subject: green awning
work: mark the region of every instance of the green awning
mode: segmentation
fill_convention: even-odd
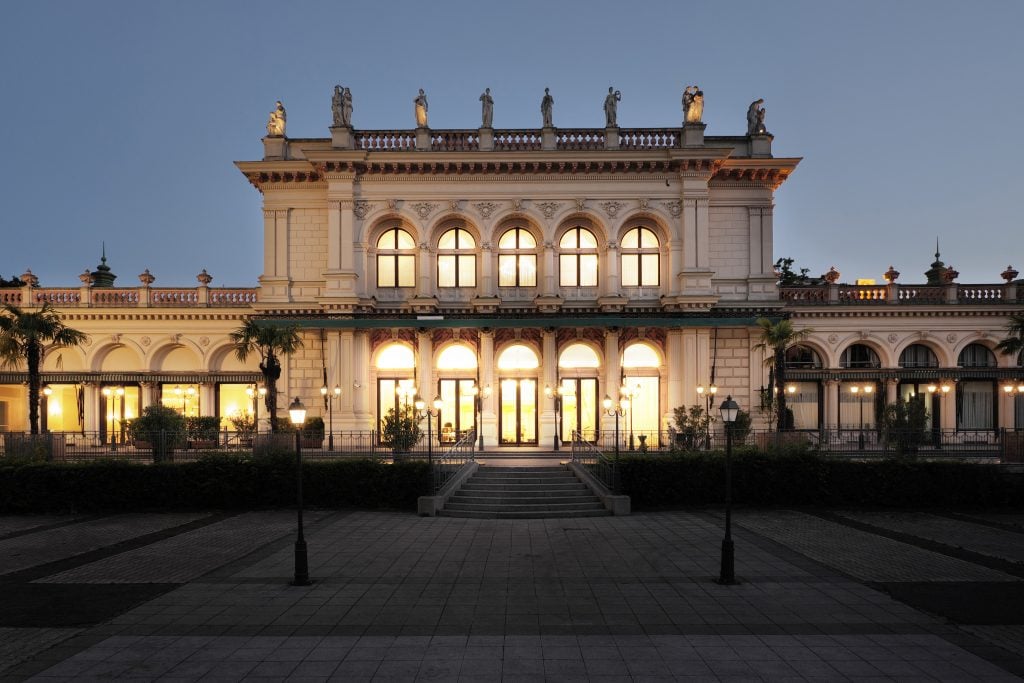
[[[296,325],[302,328],[317,329],[382,329],[405,328],[527,328],[634,327],[657,328],[754,326],[759,318],[764,317],[777,321],[778,316],[746,315],[681,315],[677,316],[581,315],[577,317],[568,317],[563,314],[547,316],[533,315],[525,317],[503,316],[456,316],[440,314],[396,317],[268,317],[255,319],[257,324],[273,324]]]

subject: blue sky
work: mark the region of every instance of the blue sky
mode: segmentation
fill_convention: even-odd
[[[776,156],[804,156],[803,163],[776,195],[775,252],[818,274],[834,264],[847,280],[879,276],[892,263],[908,282],[922,282],[938,235],[944,260],[961,271],[960,282],[994,282],[1009,262],[1024,272],[1024,223],[1016,203],[1024,186],[1024,95],[1022,89],[1024,2],[875,1],[711,2],[349,2],[9,0],[0,30],[0,102],[4,140],[0,163],[2,245],[0,272],[5,278],[31,267],[45,286],[77,285],[77,274],[97,264],[102,240],[120,285],[136,286],[138,273],[150,268],[160,286],[191,286],[203,267],[215,276],[214,285],[254,286],[262,265],[261,198],[231,163],[259,158],[267,115],[276,99],[284,100],[291,137],[328,137],[331,89],[339,83],[352,88],[356,128],[412,128],[412,99],[421,86],[429,96],[432,128],[467,128],[479,125],[479,93],[489,86],[495,99],[494,127],[539,127],[539,101],[546,86],[555,97],[554,123],[564,127],[603,126],[602,101],[609,85],[621,90],[620,126],[679,126],[682,86],[697,82],[705,92],[707,135],[743,134],[748,103],[763,96]]]

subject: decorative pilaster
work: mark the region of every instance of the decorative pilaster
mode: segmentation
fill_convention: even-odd
[[[838,429],[840,425],[839,418],[840,396],[839,398],[840,382],[836,379],[829,379],[824,382],[824,427],[828,429]]]
[[[554,151],[557,145],[556,140],[555,129],[552,127],[543,127],[541,132],[542,140],[542,150],[547,151]]]
[[[373,389],[370,384],[370,342],[369,331],[358,330],[353,333],[353,381],[350,389],[353,399],[353,424],[355,429],[376,429],[373,413],[370,409],[370,398],[373,394]]]
[[[555,425],[557,417],[554,408],[554,400],[547,397],[544,388],[550,386],[553,391],[557,391],[557,344],[555,330],[546,328],[542,333],[542,364],[543,372],[537,398],[541,403],[540,421],[538,437],[540,444],[551,444],[555,436]]]
[[[417,381],[417,387],[421,398],[429,403],[436,392],[433,380],[433,343],[431,331],[417,331],[417,361],[416,365]]]
[[[494,374],[495,361],[494,354],[494,334],[492,330],[482,329],[480,333],[479,383],[481,392],[487,387],[492,387],[491,397],[482,397],[481,404],[482,408],[481,413],[482,424],[480,427],[487,443],[492,445],[496,443],[497,437],[497,421],[494,407],[498,399],[499,389],[496,384],[496,378]]]
[[[614,401],[619,400],[619,395],[621,368],[621,351],[619,347],[619,332],[615,330],[607,330],[604,337],[604,352],[605,372],[603,392],[599,389],[598,396],[599,402],[606,394]],[[608,433],[614,429],[614,418],[608,417],[602,409],[601,415],[602,431]]]
[[[675,407],[687,405],[684,396],[684,386],[683,377],[678,369],[682,368],[684,356],[683,351],[682,332],[681,328],[669,328],[667,332],[666,351],[667,365],[670,370],[667,381],[667,400],[668,404],[663,411],[670,421]]]
[[[261,284],[260,300],[266,302],[289,302],[288,257],[289,253],[288,236],[288,209],[264,209],[264,271],[259,280]]]
[[[885,400],[887,405],[891,405],[898,402],[898,388],[899,380],[895,378],[886,378],[885,383],[886,396]]]

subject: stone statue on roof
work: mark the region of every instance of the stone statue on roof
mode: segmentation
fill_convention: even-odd
[[[427,127],[428,121],[428,102],[424,91],[421,87],[417,96],[414,100],[416,121],[418,129]]]
[[[765,114],[765,108],[762,106],[764,101],[761,97],[750,104],[747,113],[747,135],[762,135],[767,134],[764,122]]]
[[[684,124],[690,123],[697,124],[702,123],[702,117],[704,100],[703,93],[697,85],[692,85],[685,88],[682,98],[682,103],[684,115]]]
[[[545,93],[541,103],[542,123],[543,127],[552,127],[554,98],[550,95],[549,88],[545,88]]]
[[[613,91],[613,87],[609,87],[607,95],[604,102],[604,109],[606,120],[606,127],[610,128],[617,127],[617,104],[621,99],[621,92],[617,90]]]
[[[286,124],[286,111],[281,101],[276,101],[275,109],[271,112],[266,126],[268,135],[274,137],[281,137],[285,136]]]
[[[479,98],[482,103],[482,128],[491,128],[493,119],[493,99],[490,93],[490,89],[486,88],[484,93]]]

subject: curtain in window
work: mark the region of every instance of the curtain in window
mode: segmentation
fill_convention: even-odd
[[[986,430],[994,428],[994,405],[993,396],[994,390],[992,382],[984,381],[964,381],[959,383],[956,396],[957,402],[957,430]]]
[[[798,383],[796,393],[786,393],[786,407],[793,412],[793,427],[798,430],[818,428],[819,406],[819,386],[815,383]]]

